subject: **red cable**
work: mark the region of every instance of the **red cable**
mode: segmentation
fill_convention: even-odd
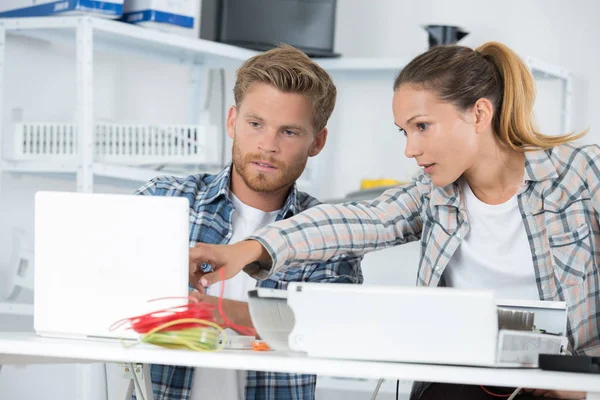
[[[219,299],[218,303],[219,311],[226,325],[230,328],[244,335],[251,336],[256,336],[256,331],[252,328],[246,326],[242,326],[236,325],[225,316],[223,305],[224,290],[225,282],[224,271],[221,267],[220,272],[221,281],[222,281]]]
[[[483,386],[482,385],[480,386],[483,391],[489,395],[493,396],[494,397],[503,398],[507,398],[511,396],[511,394],[496,394],[489,391]]]
[[[139,333],[146,333],[158,326],[176,320],[188,318],[206,320],[214,322],[213,312],[214,306],[207,304],[190,304],[186,305],[154,312],[131,319],[132,329]],[[178,330],[202,326],[200,323],[186,323],[172,326],[169,330]],[[165,312],[169,313],[168,315],[158,316],[155,314],[161,314]]]
[[[143,334],[148,332],[159,326],[175,320],[191,318],[205,320],[212,322],[216,322],[214,316],[214,306],[206,303],[187,303],[189,304],[167,308],[141,315],[124,319],[116,322],[109,328],[113,330],[121,326],[128,321],[131,326],[127,329],[133,329],[138,333]],[[223,326],[228,327],[244,335],[252,336],[256,336],[256,331],[250,327],[237,325],[227,318],[225,314],[223,304],[225,283],[224,270],[220,269],[220,274],[222,282],[218,304],[218,310],[224,322]],[[187,323],[185,324],[178,324],[165,329],[165,331],[172,331],[203,326],[199,323]],[[156,301],[168,299],[173,299],[173,297],[163,297],[165,298],[154,299],[149,301]]]
[[[132,329],[141,334],[146,333],[159,326],[172,321],[185,318],[189,318],[207,320],[215,323],[213,313],[215,307],[209,304],[186,304],[167,308],[155,311],[145,314],[128,318],[115,322],[110,329],[113,330],[128,322],[131,324],[128,329]],[[196,323],[188,323],[184,324],[179,324],[169,328],[168,330],[178,330],[203,326],[202,324]],[[155,299],[149,301],[157,301],[163,299]]]

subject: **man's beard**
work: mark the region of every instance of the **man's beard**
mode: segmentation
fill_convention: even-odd
[[[262,157],[257,153],[253,153],[243,154],[239,148],[236,140],[234,140],[232,154],[233,166],[244,182],[252,191],[263,193],[273,193],[290,187],[302,174],[307,163],[307,158],[301,158],[293,161],[292,165],[286,165],[269,157]],[[250,171],[252,161],[262,161],[270,163],[277,168],[274,173],[268,174],[257,171]]]

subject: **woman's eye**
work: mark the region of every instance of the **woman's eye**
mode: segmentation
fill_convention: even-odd
[[[407,135],[406,131],[403,129],[402,128],[398,128],[399,132],[405,136]]]
[[[424,131],[428,128],[429,124],[427,123],[417,123],[416,125],[420,131]]]

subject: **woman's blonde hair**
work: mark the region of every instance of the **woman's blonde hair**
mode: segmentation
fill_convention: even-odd
[[[533,115],[533,110],[536,92],[534,78],[529,70],[519,56],[505,45],[495,42],[488,42],[474,50],[465,46],[449,45],[436,46],[412,60],[398,75],[394,84],[394,90],[405,84],[433,91],[444,101],[449,101],[462,110],[470,109],[480,98],[486,98],[492,102],[494,107],[493,129],[501,141],[517,151],[551,148],[581,138],[586,132],[565,134],[560,136],[545,135],[537,131]]]

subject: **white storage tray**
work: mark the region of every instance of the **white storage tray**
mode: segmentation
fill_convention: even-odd
[[[155,125],[99,123],[95,125],[94,152],[95,161],[119,164],[134,165],[165,163],[173,164],[200,163],[208,164],[219,161],[218,150],[215,145],[218,141],[218,131],[216,126],[192,125]],[[76,160],[79,152],[79,137],[76,125],[72,123],[19,123],[14,125],[14,140],[9,158],[16,160]]]

